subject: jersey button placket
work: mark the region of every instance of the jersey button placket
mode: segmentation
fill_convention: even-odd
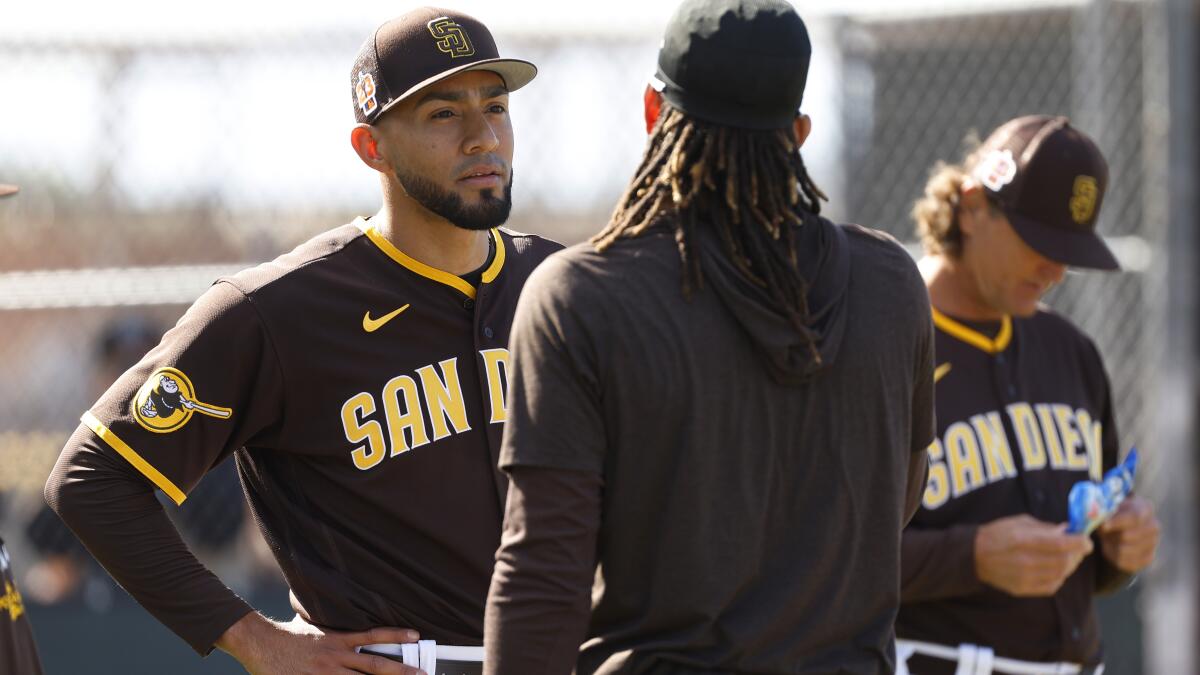
[[[1013,381],[1011,374],[1006,367],[1006,358],[1003,352],[995,354],[993,361],[997,381],[1001,390],[1006,397],[1008,402],[1015,401],[1017,396],[1017,389]]]

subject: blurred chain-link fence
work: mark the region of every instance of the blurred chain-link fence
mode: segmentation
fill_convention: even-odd
[[[0,181],[21,184],[21,195],[0,205],[0,489],[6,497],[0,528],[23,567],[37,571],[25,584],[32,602],[53,602],[73,590],[38,563],[66,546],[38,528],[41,484],[75,421],[106,385],[218,275],[283,252],[311,235],[378,208],[376,181],[348,148],[351,113],[347,71],[363,35],[332,33],[279,36],[210,35],[195,40],[0,38]],[[816,126],[805,156],[818,183],[829,189],[831,216],[887,230],[905,242],[914,239],[908,212],[935,161],[961,159],[969,133],[983,135],[1008,118],[1027,113],[1066,114],[1097,140],[1111,164],[1111,182],[1100,223],[1126,269],[1118,274],[1073,274],[1048,300],[1095,338],[1109,366],[1124,443],[1145,446],[1153,470],[1153,356],[1164,338],[1159,279],[1152,264],[1161,253],[1167,219],[1151,180],[1162,172],[1165,83],[1152,25],[1159,3],[1104,0],[1051,4],[1042,1],[983,14],[973,2],[931,3],[915,11],[859,14],[852,8],[810,19],[817,50],[805,104]],[[503,51],[537,62],[542,72],[533,85],[512,96],[517,143],[513,227],[574,243],[601,227],[642,150],[641,93],[652,67],[660,26],[634,26],[628,34],[558,33],[535,26],[499,35]],[[251,538],[193,535],[199,549],[212,549],[235,579],[252,554]],[[198,523],[228,511],[229,492],[217,490],[211,501],[188,500]],[[244,584],[261,583],[262,576],[242,574]]]

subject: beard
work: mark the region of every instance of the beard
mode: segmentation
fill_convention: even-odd
[[[407,194],[427,209],[462,229],[473,231],[489,230],[505,223],[511,211],[511,195],[513,175],[510,171],[510,178],[500,195],[496,195],[494,190],[490,188],[480,191],[480,203],[476,205],[468,205],[458,194],[440,187],[426,178],[397,169],[394,175]]]

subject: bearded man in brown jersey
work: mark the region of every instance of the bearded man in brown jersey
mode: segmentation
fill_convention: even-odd
[[[495,469],[504,419],[508,332],[515,302],[529,272],[559,245],[499,228],[509,214],[514,144],[507,97],[537,73],[532,63],[499,57],[493,38],[479,21],[449,9],[421,8],[381,25],[364,43],[352,68],[349,89],[356,119],[350,142],[361,160],[380,175],[383,205],[377,214],[324,233],[274,261],[219,281],[192,306],[172,331],[85,413],[46,486],[46,498],[119,582],[143,605],[202,655],[219,645],[254,673],[415,673],[417,665],[428,672],[467,674],[481,670],[483,610],[507,485]],[[191,556],[153,496],[155,486],[179,504],[205,473],[234,453],[251,508],[289,583],[296,620],[278,624],[254,611]]]
[[[902,604],[897,623],[899,660],[914,675],[949,673],[1098,673],[1103,670],[1099,626],[1093,604],[1094,593],[1115,589],[1152,562],[1160,530],[1150,501],[1132,495],[1093,537],[1066,533],[1068,492],[1077,481],[1098,478],[1117,463],[1119,450],[1109,383],[1096,345],[1073,324],[1038,303],[1042,296],[1062,279],[1068,266],[1113,270],[1118,264],[1095,229],[1108,179],[1107,164],[1095,144],[1064,117],[1038,116],[1019,117],[999,127],[962,165],[937,168],[913,212],[928,255],[921,266],[932,301],[936,331],[937,438],[929,448],[931,468],[922,506],[902,536]]]

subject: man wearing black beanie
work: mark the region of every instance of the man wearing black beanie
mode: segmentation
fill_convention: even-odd
[[[799,152],[813,125],[800,111],[811,50],[805,24],[783,0],[688,0],[679,7],[666,31],[646,105],[651,134],[643,160],[607,226],[590,241],[550,257],[528,280],[514,317],[509,417],[499,462],[510,480],[504,532],[485,613],[485,673],[884,673],[895,667],[893,623],[899,603],[900,531],[919,503],[933,428],[932,332],[928,299],[915,263],[892,238],[864,227],[834,224],[820,216],[821,192],[807,173]]]

